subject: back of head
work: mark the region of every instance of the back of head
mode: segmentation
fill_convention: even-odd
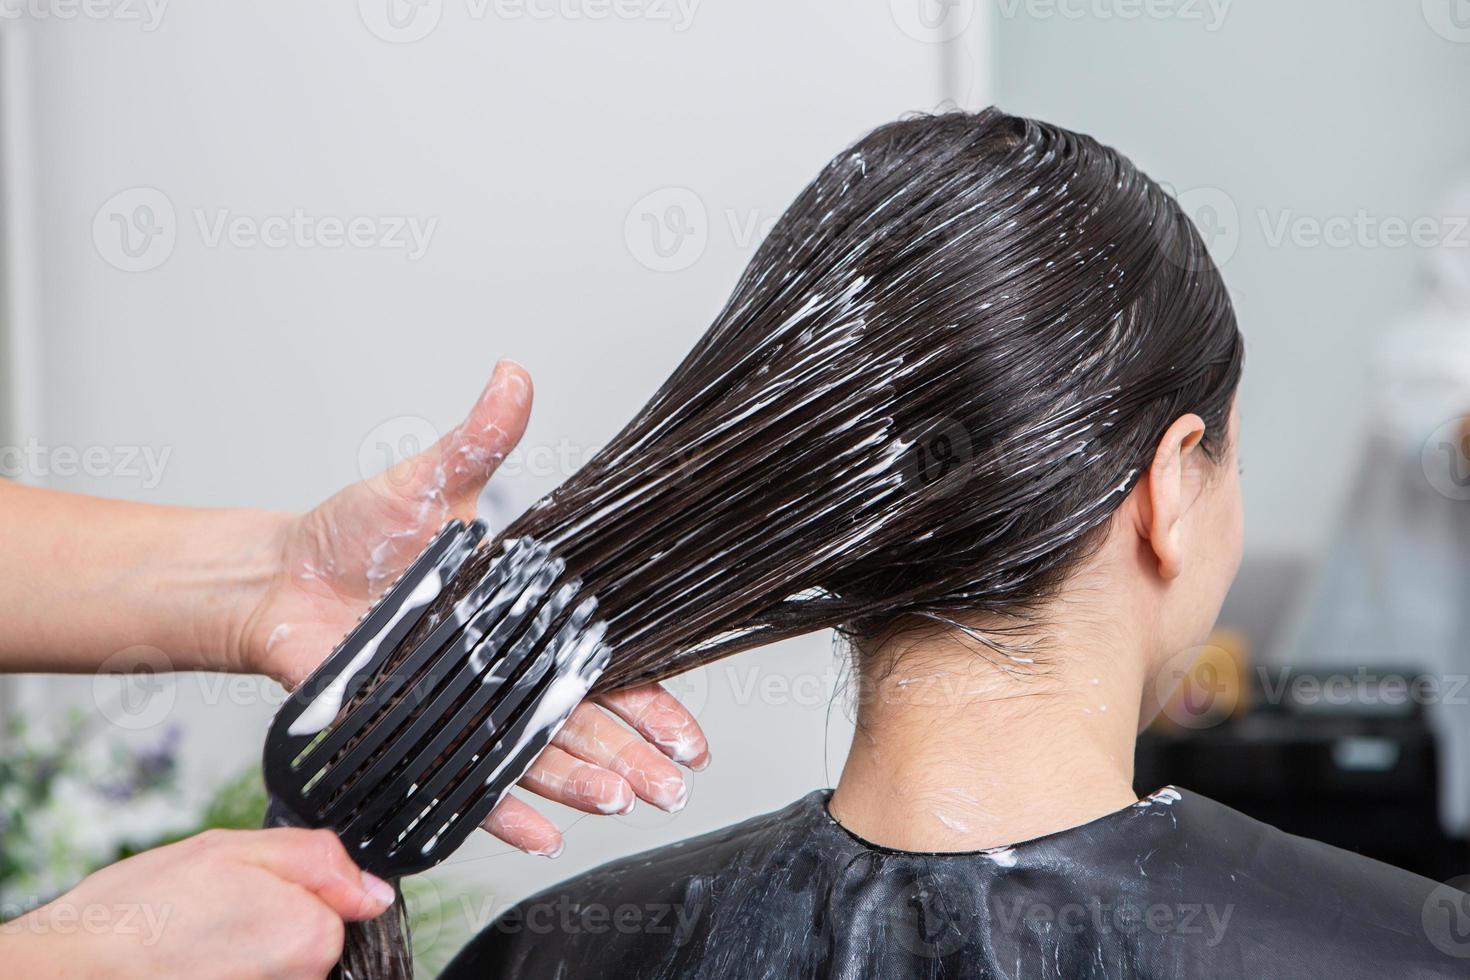
[[[1206,451],[1219,446],[1241,367],[1242,345],[1226,290],[1197,233],[1175,201],[1121,155],[1084,135],[992,110],[911,118],[882,126],[830,161],[772,228],[713,326],[645,408],[594,460],[506,532],[550,540],[608,612],[614,657],[604,688],[657,677],[769,640],[835,625],[869,633],[912,614],[965,610],[1014,615],[1043,600],[1087,549],[1089,537],[1125,498],[1167,424],[1183,412],[1197,412],[1207,424]]]

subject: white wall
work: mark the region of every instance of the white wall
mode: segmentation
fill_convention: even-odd
[[[1470,87],[1470,26],[1455,28],[1452,0],[1386,3],[1375,0],[1150,0],[995,0],[994,95],[1000,106],[1087,132],[1121,149],[1158,180],[1173,184],[1198,219],[1214,216],[1219,252],[1248,346],[1241,398],[1248,555],[1320,553],[1345,499],[1364,439],[1366,363],[1376,336],[1422,298],[1423,249],[1389,246],[1385,221],[1430,218],[1445,236],[1455,234],[1443,201],[1452,180],[1470,173],[1470,129],[1465,122]],[[1311,243],[1311,230],[1363,214],[1366,232],[1349,231],[1347,248]],[[1301,232],[1277,239],[1281,225]],[[1461,228],[1457,237],[1463,250],[1470,236]]]
[[[153,31],[123,20],[5,24],[29,44],[34,267],[41,403],[31,434],[44,446],[146,447],[169,457],[157,487],[134,475],[39,477],[51,486],[166,503],[306,508],[380,462],[375,444],[416,431],[418,416],[442,429],[459,419],[502,354],[527,363],[537,380],[537,406],[525,445],[563,452],[574,466],[636,410],[710,321],[771,220],[831,154],[878,122],[940,102],[942,82],[973,96],[985,77],[972,53],[943,71],[941,46],[916,39],[917,22],[880,4],[842,6],[704,0],[688,21],[505,17],[467,0],[444,0],[437,28],[414,44],[380,40],[352,4],[174,2]],[[566,855],[554,866],[481,841],[454,861],[498,898],[512,899],[582,867],[774,808],[835,777],[848,734],[839,709],[831,728],[832,766],[825,756],[832,660],[825,636],[751,654],[681,685],[711,735],[716,765],[694,779],[692,804],[676,818],[643,809],[626,818],[572,819]],[[315,217],[407,216],[437,225],[421,259],[381,249],[210,246],[197,221],[290,214],[299,207]],[[216,689],[182,678],[170,718],[188,724],[193,779],[216,779],[257,754],[270,706],[234,704]],[[657,192],[645,209],[658,220],[669,203],[685,205],[698,233],[666,260],[652,250],[638,202]],[[142,202],[175,238],[160,237],[134,261],[122,252],[113,213],[128,221]],[[525,505],[567,475],[560,464],[503,480],[504,511]],[[28,689],[32,701],[89,696],[90,684],[49,680]]]

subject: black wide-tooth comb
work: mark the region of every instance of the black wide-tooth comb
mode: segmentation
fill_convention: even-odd
[[[562,580],[565,564],[529,537],[511,541],[447,616],[421,622],[485,537],[484,522],[447,524],[309,678],[282,705],[268,730],[263,767],[276,824],[332,828],[363,869],[388,879],[425,870],[450,855],[529,768],[605,668],[609,657],[595,598],[581,596],[579,579]]]

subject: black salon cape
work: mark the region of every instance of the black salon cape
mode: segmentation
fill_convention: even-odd
[[[451,980],[693,978],[1008,978],[1232,978],[1298,980],[1409,980],[1470,976],[1470,898],[1452,888],[1332,847],[1283,833],[1197,794],[1172,788],[1083,826],[1006,848],[970,854],[919,854],[882,849],[852,836],[827,815],[827,791],[814,792],[786,808],[698,838],[610,863],[524,901],[491,924],[461,952],[444,976]]]

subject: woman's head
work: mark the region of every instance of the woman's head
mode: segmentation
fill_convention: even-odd
[[[977,617],[995,622],[1038,614],[1089,557],[1097,555],[1149,468],[1174,457],[1191,487],[1211,487],[1221,542],[1192,535],[1190,549],[1214,549],[1213,578],[1199,564],[1158,555],[1154,581],[1194,595],[1197,618],[1212,616],[1239,543],[1228,427],[1243,350],[1225,287],[1193,227],[1175,202],[1125,158],[1084,135],[989,110],[912,118],[881,127],[833,159],[778,220],[711,329],[643,410],[593,461],[504,532],[546,541],[601,604],[614,654],[603,688],[659,677],[764,642],[829,626],[872,637],[917,618]],[[1199,630],[1171,600],[1156,611],[1180,637]],[[1205,512],[1180,497],[1192,529]],[[1169,514],[1167,492],[1142,509]],[[1159,450],[1172,431],[1174,455]]]
[[[1197,613],[1195,622],[1171,608],[1159,610],[1175,639],[1196,643],[1213,618],[1238,559],[1240,525],[1231,415],[1243,352],[1228,294],[1196,231],[1176,202],[1124,157],[1086,136],[992,111],[908,119],[879,128],[832,162],[790,208],[751,267],[801,269],[816,293],[842,291],[861,281],[866,344],[902,361],[886,380],[886,406],[906,447],[902,467],[911,493],[894,506],[913,510],[902,533],[828,579],[826,588],[874,610],[850,625],[861,635],[881,634],[916,613],[989,614],[992,623],[1037,612],[1100,546],[1142,477],[1156,470],[1136,502],[1171,521],[1152,572]],[[748,277],[730,307],[750,310],[770,288],[763,275]],[[1166,466],[1177,470],[1186,499],[1171,502]]]
[[[913,357],[937,355],[947,366],[896,386],[890,410],[912,440],[907,473],[915,487],[933,483],[930,524],[855,565],[835,589],[847,597],[871,597],[875,613],[850,624],[869,652],[947,619],[982,625],[1001,643],[1056,614],[1051,601],[1081,582],[1147,622],[1156,645],[1149,664],[1204,640],[1238,564],[1242,531],[1233,406],[1244,352],[1228,293],[1198,234],[1175,200],[1121,155],[1086,136],[993,111],[904,120],[878,129],[831,163],[772,235],[820,238],[817,228],[855,210],[877,232],[859,236],[852,273],[880,283],[867,320],[924,340]],[[853,168],[878,182],[869,194],[851,202],[847,178]]]

